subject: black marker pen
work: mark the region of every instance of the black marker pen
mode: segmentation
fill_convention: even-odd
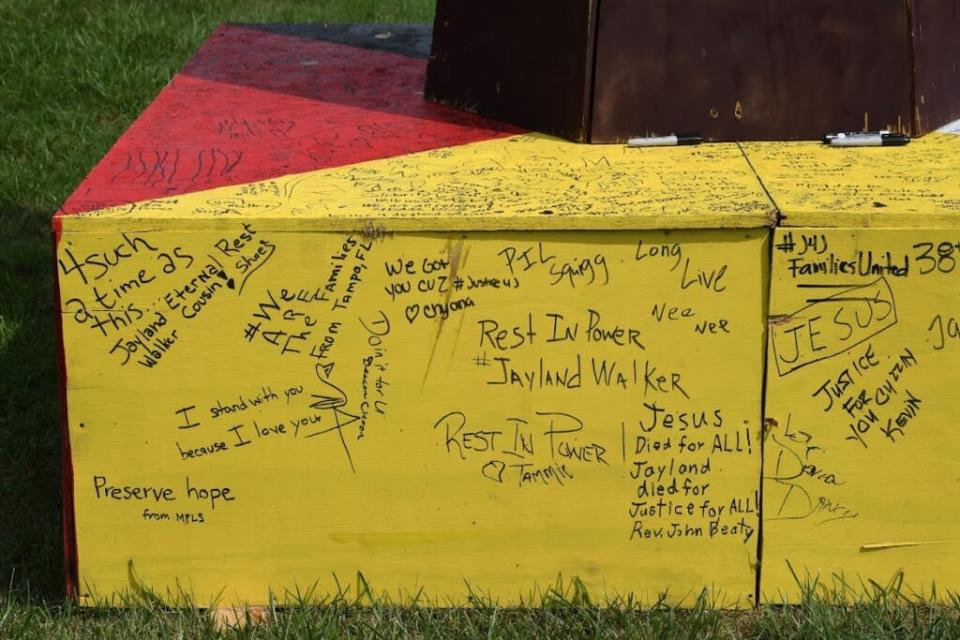
[[[823,143],[832,146],[844,146],[848,147],[859,146],[902,146],[910,143],[910,138],[906,135],[880,131],[882,132],[859,133],[861,132],[826,134],[823,138]]]
[[[628,138],[627,147],[647,147],[666,146],[695,145],[703,142],[703,137],[699,135],[687,134],[679,134],[675,135],[652,137],[640,137]]]

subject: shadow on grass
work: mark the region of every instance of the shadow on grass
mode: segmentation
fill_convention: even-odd
[[[53,297],[53,250],[49,212],[14,207],[0,211],[0,399],[0,561],[0,593],[8,590],[26,592],[43,599],[62,600],[64,594],[60,478],[60,448],[55,319]]]

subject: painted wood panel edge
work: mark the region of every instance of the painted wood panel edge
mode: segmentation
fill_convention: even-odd
[[[757,483],[758,525],[755,579],[755,586],[753,600],[756,609],[762,605],[762,589],[764,538],[765,533],[763,508],[764,472],[764,450],[767,426],[766,395],[769,355],[769,327],[770,305],[773,282],[772,272],[775,228],[771,228],[764,240],[765,244],[761,252],[761,271],[762,275],[761,290],[762,329],[761,331],[762,341],[759,355],[761,359],[760,398],[760,443],[759,452],[760,460]]]
[[[58,412],[60,440],[61,490],[61,509],[65,591],[67,599],[76,600],[79,593],[78,556],[73,495],[74,487],[72,453],[70,441],[67,402],[67,389],[68,383],[63,326],[62,302],[57,264],[57,250],[62,234],[56,231],[51,238],[54,248],[52,261],[53,275],[53,293],[55,309],[56,353],[56,361],[58,380]]]
[[[778,227],[787,228],[819,228],[836,230],[879,229],[911,230],[916,229],[960,229],[960,215],[946,210],[926,213],[915,212],[901,213],[877,211],[846,210],[842,212],[830,211],[798,211],[782,213]]]
[[[767,214],[749,215],[734,214],[714,215],[653,216],[553,217],[546,215],[494,219],[477,216],[456,216],[429,218],[392,218],[346,217],[333,219],[272,217],[268,218],[163,218],[111,217],[91,215],[73,215],[55,219],[55,228],[63,232],[113,233],[132,230],[151,231],[199,231],[218,230],[235,226],[238,221],[249,222],[266,231],[309,232],[338,232],[364,234],[378,237],[393,233],[417,232],[421,233],[444,232],[450,233],[484,231],[629,231],[729,229],[734,230],[772,228],[776,222],[773,208]]]

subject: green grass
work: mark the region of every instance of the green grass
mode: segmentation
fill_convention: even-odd
[[[247,0],[140,2],[96,0],[0,0],[0,403],[0,616],[0,638],[86,638],[211,637],[216,634],[208,618],[190,606],[170,610],[141,600],[126,608],[76,609],[64,600],[60,508],[59,442],[50,217],[62,201],[219,22],[428,22],[432,17],[432,0],[311,0],[307,2]],[[937,606],[902,597],[896,587],[874,590],[870,597],[853,606],[840,603],[842,590],[810,590],[801,607],[767,607],[747,613],[717,612],[703,598],[687,611],[666,607],[639,608],[629,601],[593,603],[582,593],[548,593],[536,608],[504,609],[480,601],[474,609],[402,608],[383,603],[362,607],[344,598],[271,612],[271,624],[234,634],[239,637],[422,637],[509,638],[513,637],[758,638],[960,638],[960,602]]]
[[[634,638],[660,640],[764,639],[868,639],[872,640],[925,638],[951,640],[960,637],[960,600],[934,606],[925,601],[905,600],[897,588],[877,589],[853,604],[845,603],[845,589],[811,592],[799,607],[768,606],[749,612],[726,612],[711,608],[705,595],[684,610],[663,606],[637,607],[630,599],[595,603],[579,591],[563,593],[549,592],[530,607],[504,609],[478,599],[471,608],[400,607],[384,602],[356,602],[344,597],[322,602],[307,600],[284,609],[268,608],[266,624],[217,631],[211,619],[200,610],[188,606],[172,609],[150,604],[150,599],[127,602],[123,609],[98,608],[78,610],[69,604],[53,606],[0,596],[0,637],[35,638],[214,638]]]

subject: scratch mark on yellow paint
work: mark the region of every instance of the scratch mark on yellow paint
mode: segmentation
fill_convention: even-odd
[[[461,314],[460,319],[454,339],[454,346],[451,352],[451,359],[455,353],[456,353],[460,335],[462,334],[463,326],[466,316]],[[471,250],[470,246],[467,246],[460,256],[459,265],[457,268],[465,266]],[[451,275],[452,280],[456,278],[456,269],[452,268]],[[461,249],[463,244],[461,240]],[[448,303],[449,301],[449,295],[448,297]]]
[[[945,541],[906,541],[904,542],[897,542],[877,543],[865,544],[860,547],[859,552],[861,553],[886,550],[890,549],[910,547],[928,545],[945,544]]]
[[[458,272],[461,265],[461,257],[463,250],[463,239],[461,238],[455,242],[448,240],[445,247],[448,258],[450,268],[450,272],[446,294],[444,302],[449,305],[454,288],[454,282],[458,276]],[[438,315],[437,320],[437,330],[421,383],[421,390],[424,388],[431,369],[439,342],[445,325],[444,318]],[[460,326],[462,327],[462,317]]]

